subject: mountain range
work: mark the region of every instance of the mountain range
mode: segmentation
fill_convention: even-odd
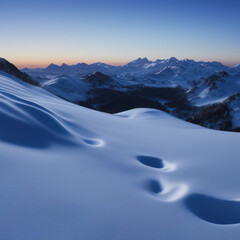
[[[60,97],[71,102],[94,109],[110,113],[114,113],[134,108],[147,107],[163,110],[185,120],[207,127],[220,130],[237,131],[240,129],[240,103],[239,99],[240,87],[240,65],[229,67],[217,62],[210,62],[196,61],[187,59],[179,60],[173,57],[169,59],[159,59],[155,61],[151,61],[146,58],[139,58],[122,66],[114,66],[102,63],[96,63],[92,64],[80,63],[73,65],[62,64],[61,66],[51,64],[46,68],[27,69],[27,68],[21,70],[26,73],[43,88]]]

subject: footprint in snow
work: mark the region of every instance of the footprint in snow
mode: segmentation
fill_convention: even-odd
[[[151,194],[155,196],[160,200],[169,202],[174,201],[175,201],[181,198],[186,194],[187,190],[187,186],[183,184],[178,183],[178,184],[173,183],[169,183],[168,181],[162,179],[163,183],[162,184],[159,180],[153,179],[149,179],[151,180],[146,181],[144,185],[144,188]],[[139,162],[144,165],[148,167],[165,170],[164,171],[164,172],[168,172],[172,171],[176,168],[175,164],[164,161],[160,158],[152,156],[142,155],[140,155],[136,157]]]
[[[186,197],[184,201],[184,203],[188,210],[190,210],[193,214],[206,221],[211,223],[225,225],[233,224],[237,224],[240,223],[240,201],[236,201],[224,200],[201,194],[192,194]]]
[[[152,179],[148,181],[145,184],[145,189],[152,194],[160,194],[158,193],[162,192],[163,189],[159,181],[155,180],[156,179]]]
[[[137,160],[144,165],[149,166],[147,167],[158,168],[162,168],[164,167],[163,160],[159,158],[151,156],[137,156]]]
[[[187,191],[188,187],[184,184],[173,184],[166,182],[161,183],[157,180],[151,179],[145,182],[144,187],[149,193],[155,196],[160,200],[169,202],[177,200],[187,196],[183,200],[184,204],[188,210],[201,219],[211,223],[224,225],[235,224],[240,224],[240,201],[236,201],[224,200],[201,194],[193,194],[186,196]],[[166,162],[159,158],[151,156],[142,155],[136,157],[139,162],[146,166],[153,168],[162,169],[171,171],[175,169],[175,165],[170,163]]]

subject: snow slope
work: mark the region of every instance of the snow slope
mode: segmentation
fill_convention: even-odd
[[[238,93],[240,90],[240,79],[238,75],[234,74],[230,75],[226,72],[222,72],[214,74],[206,79],[200,79],[193,88],[192,91],[194,97],[190,95],[190,98],[193,103],[198,106],[207,105],[212,104],[217,102],[221,102],[225,100],[232,95]]]
[[[97,240],[115,240],[120,239],[135,240],[219,239],[239,240],[240,224],[240,192],[239,188],[240,150],[239,146],[240,134],[206,129],[180,120],[160,111],[149,109],[137,109],[114,115],[99,112],[83,108],[60,99],[44,90],[27,84],[0,71],[0,225],[0,240],[75,240],[80,239]]]

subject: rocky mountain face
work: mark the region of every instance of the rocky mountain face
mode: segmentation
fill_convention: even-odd
[[[240,69],[238,66],[230,68],[217,62],[196,62],[192,60],[180,60],[173,58],[162,60],[150,61],[146,58],[139,58],[123,66],[113,66],[102,63],[89,64],[81,63],[71,66],[64,64],[61,67],[53,64],[44,69],[24,69],[40,86],[56,95],[69,101],[89,108],[110,113],[115,113],[129,109],[142,107],[159,109],[190,122],[214,129],[232,131],[239,131],[240,127]]]
[[[109,87],[113,88],[119,86],[119,84],[113,80],[110,76],[103,74],[100,72],[95,72],[91,74],[86,75],[81,79],[93,87],[99,88],[100,87]]]
[[[2,58],[0,58],[0,70],[5,72],[20,79],[25,82],[29,83],[29,84],[37,86],[39,85],[37,81],[33,80],[27,73],[23,72],[22,72],[12,64],[6,60]]]

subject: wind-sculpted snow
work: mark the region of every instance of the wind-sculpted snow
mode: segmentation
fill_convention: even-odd
[[[1,121],[0,130],[1,134],[0,139],[7,142],[28,147],[45,147],[52,142],[61,142],[64,144],[73,143],[72,139],[74,139],[64,125],[63,121],[57,116],[51,112],[46,108],[32,102],[25,100],[13,95],[1,93],[0,95],[1,101],[0,115]]]
[[[125,239],[157,240],[162,239],[172,240],[181,239],[187,240],[198,239],[238,240],[240,228],[239,212],[240,200],[239,181],[240,134],[215,131],[184,122],[163,112],[151,109],[136,109],[113,115],[90,110],[67,102],[54,96],[42,89],[34,87],[4,73],[0,73],[0,240],[63,240],[86,239],[90,240]]]
[[[83,136],[71,128],[71,124],[59,115],[40,104],[27,100],[27,97],[20,97],[11,91],[2,91],[0,94],[0,116],[1,120],[0,131],[1,132],[0,139],[7,142],[18,145],[36,148],[42,148],[49,147],[52,143],[56,143],[66,145],[80,145],[81,142],[91,145],[96,146],[103,144],[101,140],[88,138]],[[2,80],[9,81],[5,76]]]

